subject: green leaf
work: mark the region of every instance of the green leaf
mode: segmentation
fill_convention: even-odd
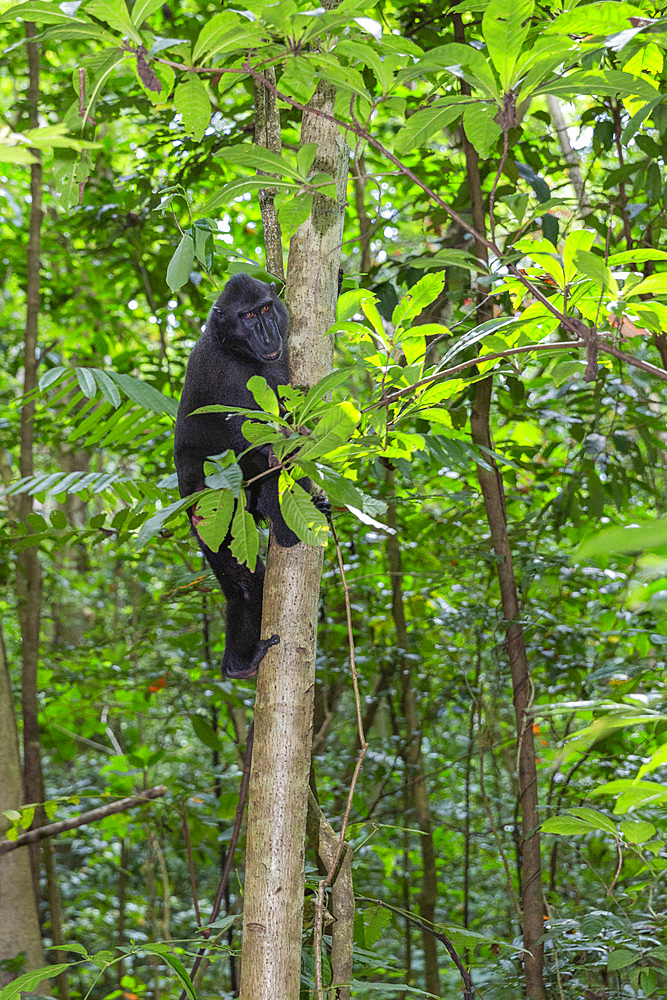
[[[426,336],[419,326],[415,326],[408,330],[403,331],[401,337],[401,347],[408,365],[419,364],[423,367],[426,351]]]
[[[159,943],[142,943],[141,950],[146,953],[161,956],[168,965],[174,970],[181,985],[190,1000],[198,1000],[192,983],[190,977],[181,960],[173,953],[168,945]]]
[[[220,738],[209,721],[203,716],[196,713],[191,713],[190,718],[195,734],[202,744],[212,750],[218,750],[222,749],[222,742]]]
[[[235,12],[225,11],[209,18],[205,26],[201,31],[193,48],[192,56],[193,64],[200,65],[209,61],[213,56],[232,51],[240,51],[259,39],[259,26],[249,21]]]
[[[559,79],[551,79],[536,89],[535,93],[543,92],[556,96],[575,96],[579,95],[610,96],[636,94],[650,100],[656,96],[656,89],[644,79],[622,71],[614,70],[602,71],[575,71],[566,76]]]
[[[297,423],[300,424],[304,423],[324,397],[338,386],[346,382],[350,378],[351,370],[340,370],[329,373],[317,382],[308,392],[302,407],[298,411]]]
[[[54,383],[58,381],[65,372],[69,372],[70,370],[62,366],[57,366],[45,372],[41,377],[38,386],[41,393]]]
[[[657,831],[655,826],[651,823],[647,821],[633,821],[625,820],[620,822],[619,828],[625,838],[629,843],[642,844],[652,839],[655,835]]]
[[[285,236],[291,237],[296,231],[311,215],[313,199],[313,192],[304,192],[291,196],[279,196],[276,200],[279,221]]]
[[[246,564],[253,571],[255,570],[259,545],[258,531],[253,518],[245,509],[243,504],[239,501],[232,523],[232,532],[233,538],[231,546],[231,552],[238,562]]]
[[[110,45],[118,45],[118,36],[113,34],[101,26],[93,23],[74,21],[69,20],[69,24],[57,25],[44,32],[41,37],[45,40],[55,39],[62,40],[82,40],[86,41],[95,40]]]
[[[267,178],[263,176],[241,178],[224,185],[201,206],[198,211],[202,216],[209,216],[218,208],[247,193],[267,187]],[[298,188],[294,181],[277,178],[271,178],[270,187],[279,190],[288,190],[296,192]]]
[[[574,256],[575,264],[579,271],[588,277],[601,287],[606,288],[612,297],[618,296],[618,286],[608,266],[605,264],[604,259],[596,255],[585,250],[578,250]]]
[[[496,105],[478,103],[465,107],[463,120],[466,136],[481,158],[489,156],[495,148],[498,138],[502,132],[501,127],[495,120],[498,110]]]
[[[188,74],[186,80],[177,86],[174,93],[174,105],[177,111],[181,114],[185,131],[198,143],[201,139],[206,129],[210,124],[211,110],[208,92],[199,75],[193,72]]]
[[[387,506],[381,501],[377,501],[360,490],[353,482],[334,470],[319,464],[306,462],[298,464],[315,484],[321,487],[335,506],[344,506],[364,511],[368,507],[374,507],[365,512],[382,514]]]
[[[207,475],[205,481],[207,486],[211,489],[220,489],[231,490],[235,497],[239,498],[243,479],[243,474],[241,468],[238,464],[234,463],[217,472]]]
[[[274,391],[268,384],[264,377],[256,375],[247,380],[247,387],[252,394],[257,404],[259,409],[267,413],[277,416],[279,415],[279,403]]]
[[[358,409],[354,404],[348,401],[344,401],[332,405],[331,409],[322,417],[309,441],[302,448],[298,454],[297,461],[314,459],[322,456],[334,450],[346,441],[353,433],[358,423],[360,416]]]
[[[314,142],[310,142],[302,145],[297,152],[297,167],[301,177],[306,177],[312,166],[318,150],[318,144]]]
[[[567,237],[564,244],[563,253],[563,266],[565,282],[569,283],[575,278],[576,272],[576,263],[575,265],[576,254],[580,251],[589,251],[595,239],[595,233],[585,230],[576,230]]]
[[[134,24],[139,27],[156,11],[163,6],[162,0],[135,0],[131,10],[131,17]]]
[[[37,158],[33,155],[25,148],[21,146],[0,145],[0,162],[11,163],[17,163],[25,165],[29,165],[38,162]]]
[[[392,914],[386,907],[378,906],[371,915],[366,925],[365,932],[365,947],[371,950],[381,937],[384,930],[389,924],[392,918]]]
[[[141,45],[142,39],[130,17],[124,0],[87,0],[85,7],[85,14],[91,15],[103,21],[123,36],[127,36],[137,43]]]
[[[228,163],[241,165],[258,171],[262,171],[269,174],[274,173],[280,176],[287,176],[297,180],[305,180],[305,175],[300,174],[294,166],[283,157],[263,147],[250,144],[244,144],[222,148],[216,152],[215,158],[223,159]]]
[[[203,519],[196,526],[197,533],[203,542],[214,552],[218,552],[227,535],[234,510],[235,501],[233,492],[227,489],[220,489],[204,495],[198,502],[194,513]]]
[[[362,303],[366,300],[370,300],[374,302],[376,300],[374,295],[369,289],[359,288],[344,293],[340,295],[337,302],[336,317],[337,323],[344,323],[361,310]]]
[[[0,23],[15,20],[19,17],[25,21],[32,21],[45,24],[71,23],[73,18],[61,10],[58,1],[50,2],[46,0],[34,0],[34,2],[29,2],[12,6],[0,16]]]
[[[572,559],[576,562],[596,556],[638,552],[667,546],[667,518],[661,518],[639,526],[619,527],[608,528],[598,533],[581,544],[573,554]]]
[[[93,374],[85,368],[76,368],[75,371],[80,388],[84,395],[89,399],[94,398],[97,392],[97,385]]]
[[[143,523],[135,539],[135,548],[138,552],[153,537],[157,534],[164,524],[175,515],[179,511],[191,506],[192,502],[192,497],[187,497],[175,502],[157,511]]]
[[[22,993],[31,993],[38,987],[43,980],[50,980],[55,978],[61,973],[75,964],[70,962],[51,965],[25,973],[11,982],[0,991],[0,1000],[19,1000]]]
[[[573,807],[567,811],[582,820],[586,821],[592,828],[615,835],[617,832],[616,824],[606,816],[598,811],[587,807]]]
[[[418,316],[426,306],[434,302],[442,291],[446,276],[442,273],[426,275],[413,285],[410,289],[401,299],[395,308],[392,317],[392,322],[396,330]]]
[[[400,129],[394,143],[394,149],[399,156],[425,145],[430,138],[458,119],[463,109],[460,103],[448,103],[444,105],[438,104],[416,112],[409,117],[405,126]],[[473,99],[469,98],[464,107]]]
[[[165,413],[175,418],[178,408],[178,401],[165,395],[149,384],[131,375],[108,371],[109,375],[131,400],[146,409],[159,414]]]
[[[106,372],[100,369],[88,369],[93,375],[106,400],[116,409],[121,403],[121,396],[116,386]]]
[[[449,43],[429,50],[410,70],[400,75],[405,78],[423,77],[425,72],[442,73],[443,69],[460,78],[465,79],[500,104],[500,94],[493,72],[485,54],[473,46],[457,43]]]
[[[503,92],[509,91],[514,82],[513,74],[517,59],[527,36],[534,7],[534,0],[493,0],[487,6],[482,19],[482,33],[487,46],[488,53],[498,73]]]
[[[311,495],[283,470],[280,474],[279,485],[278,489],[279,493],[281,512],[287,525],[296,533],[301,540],[312,546],[321,546],[326,545],[328,536],[328,525],[326,517],[313,503]]]
[[[561,816],[548,819],[542,823],[542,831],[545,833],[555,834],[565,836],[590,833],[592,828],[587,822],[568,816]]]
[[[608,957],[607,968],[610,972],[619,970],[635,964],[640,959],[640,955],[625,949],[619,948],[611,952]]]
[[[176,291],[188,281],[194,260],[194,242],[192,236],[186,233],[182,237],[171,260],[167,268],[166,279],[167,284],[172,292]]]
[[[656,295],[667,295],[667,271],[663,271],[651,275],[633,286],[624,291],[624,298],[628,299],[647,294]]]

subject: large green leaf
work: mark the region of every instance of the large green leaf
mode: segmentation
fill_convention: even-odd
[[[194,65],[202,65],[223,52],[242,51],[254,42],[259,40],[259,26],[249,21],[234,11],[224,11],[212,16],[201,31],[193,48],[192,57]]]
[[[616,527],[606,529],[596,534],[581,544],[572,556],[575,561],[579,561],[597,556],[607,556],[615,554],[624,554],[659,548],[667,547],[667,518],[661,518],[638,526]]]
[[[178,408],[178,401],[165,395],[149,384],[128,374],[122,374],[109,370],[108,374],[115,381],[131,400],[146,409],[158,413],[165,413],[175,418]]]
[[[247,512],[241,502],[239,502],[232,523],[232,532],[233,538],[231,546],[232,555],[241,563],[247,564],[253,572],[256,566],[259,544],[258,532],[253,516]]]
[[[31,993],[38,987],[43,980],[51,980],[69,968],[76,963],[60,963],[27,972],[11,982],[0,991],[0,1000],[19,1000],[23,993]]]
[[[24,21],[32,21],[42,24],[58,24],[71,23],[73,18],[61,10],[58,0],[49,1],[45,0],[29,0],[29,2],[16,5],[11,7],[0,16],[0,23],[17,20],[15,18],[20,18]]]
[[[157,511],[143,523],[135,539],[135,548],[139,550],[153,537],[154,537],[167,521],[171,519],[175,514],[191,505],[193,501],[191,497],[187,497],[173,503]]]
[[[359,411],[355,405],[347,400],[332,405],[331,409],[323,416],[309,440],[302,448],[296,460],[312,460],[336,449],[348,439],[355,430],[360,416]]]
[[[517,60],[527,36],[534,7],[534,0],[492,0],[485,9],[482,22],[482,33],[487,46],[487,51],[498,73],[502,90],[506,93],[514,83],[513,74]]]
[[[214,552],[218,552],[228,532],[234,510],[235,500],[233,492],[227,489],[221,489],[207,493],[198,501],[195,513],[201,519],[196,526],[196,531],[203,542]]]
[[[181,114],[185,131],[197,142],[201,139],[210,122],[211,111],[210,100],[207,89],[198,74],[192,72],[187,74],[186,79],[176,87],[174,94],[174,105],[177,111]]]
[[[176,291],[188,281],[194,260],[194,240],[189,234],[184,233],[167,267],[166,280],[171,292]]]
[[[281,176],[286,175],[294,179],[301,180],[305,179],[293,165],[283,157],[265,148],[249,144],[243,144],[222,148],[216,152],[215,157],[223,159],[228,163],[237,164],[267,173],[275,173]]]
[[[313,503],[311,495],[304,489],[288,474],[283,471],[280,475],[279,490],[281,511],[286,523],[298,536],[301,540],[312,546],[321,546],[326,545],[328,536],[328,525],[326,517]]]
[[[392,322],[397,332],[400,326],[406,325],[420,314],[426,306],[434,302],[443,289],[446,275],[442,273],[427,274],[414,284],[410,289],[400,300],[393,312]]]
[[[467,106],[464,111],[463,120],[466,136],[481,158],[487,158],[492,152],[502,131],[500,124],[495,120],[498,110],[497,105],[478,102]]]
[[[417,111],[409,117],[405,126],[401,128],[394,142],[394,149],[399,156],[425,145],[430,138],[458,119],[463,109],[472,99],[466,98],[462,108],[460,103],[453,103],[449,101],[444,104],[440,103],[429,108]]]
[[[87,0],[85,7],[85,13],[91,15],[103,21],[122,36],[126,36],[132,39],[136,44],[141,44],[142,40],[140,35],[130,17],[124,0]]]
[[[256,401],[259,408],[265,412],[275,416],[279,416],[279,403],[274,391],[268,384],[265,378],[259,375],[255,375],[248,379],[247,386]]]

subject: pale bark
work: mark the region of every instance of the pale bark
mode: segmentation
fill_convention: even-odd
[[[282,152],[281,126],[277,98],[269,86],[265,87],[259,78],[254,83],[255,117],[254,135],[256,144],[278,155]],[[282,233],[274,202],[276,190],[268,187],[259,190],[258,197],[262,219],[267,270],[284,281]],[[276,80],[274,67],[269,67],[263,75],[269,85],[275,86]],[[269,177],[278,175],[267,173]]]
[[[22,951],[26,953],[25,971],[43,967],[46,963],[42,947],[38,917],[33,890],[28,847],[22,847],[0,858],[0,961],[13,959]],[[9,824],[2,814],[6,810],[19,810],[23,804],[22,783],[17,730],[12,693],[1,622],[0,623],[0,838],[4,835]],[[0,971],[0,987],[7,984],[12,977]],[[48,983],[42,983],[39,992],[48,991]]]
[[[317,615],[323,551],[300,543],[288,550],[271,541],[265,578],[262,635],[280,634],[280,644],[269,650],[259,670],[255,711],[255,737],[249,792],[243,941],[240,1000],[299,1000],[304,891],[304,851],[312,727]],[[301,225],[291,241],[288,263],[286,299],[291,315],[290,358],[293,384],[310,386],[332,369],[332,344],[322,337],[335,318],[347,170],[347,150],[335,126],[311,113],[303,113],[301,144],[316,142],[319,146],[314,168],[331,172],[338,183],[338,201],[316,195],[310,219]],[[310,106],[332,113],[334,93],[329,85],[320,84]]]
[[[334,919],[331,929],[331,965],[332,983],[337,987],[334,1000],[350,1000],[351,992],[350,984],[353,968],[353,951],[355,906],[352,871],[352,850],[347,844],[343,851],[338,872],[334,876],[331,892],[331,912]],[[334,865],[340,838],[326,819],[314,795],[311,790],[308,801],[308,834],[324,869],[327,874]]]

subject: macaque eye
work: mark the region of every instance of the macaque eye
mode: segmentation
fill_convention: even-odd
[[[264,313],[268,312],[270,308],[270,306],[271,305],[267,304],[262,307],[261,312]]]
[[[255,312],[253,311],[249,311],[245,313],[245,318],[249,319],[254,317],[255,316]]]

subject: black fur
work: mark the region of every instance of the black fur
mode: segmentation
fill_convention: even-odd
[[[230,279],[211,311],[204,331],[194,348],[189,360],[175,428],[175,458],[180,495],[187,496],[205,488],[204,461],[230,448],[238,455],[249,446],[241,431],[245,418],[241,416],[226,417],[220,413],[188,415],[200,407],[213,404],[257,408],[255,401],[246,384],[251,375],[262,375],[273,389],[290,381],[287,345],[289,318],[286,308],[276,295],[274,286],[240,273]],[[267,649],[280,639],[276,635],[264,640],[260,638],[264,565],[259,558],[254,572],[237,562],[229,550],[229,534],[216,554],[199,539],[200,546],[224,593],[227,603],[226,647],[222,662],[222,673],[229,677],[247,677],[255,673]],[[294,545],[299,539],[286,524],[280,511],[276,475],[264,478],[249,488],[248,509],[257,520],[270,518],[277,542],[285,548]],[[239,460],[246,481],[269,468],[270,448],[258,446]],[[192,524],[194,507],[188,511]]]

